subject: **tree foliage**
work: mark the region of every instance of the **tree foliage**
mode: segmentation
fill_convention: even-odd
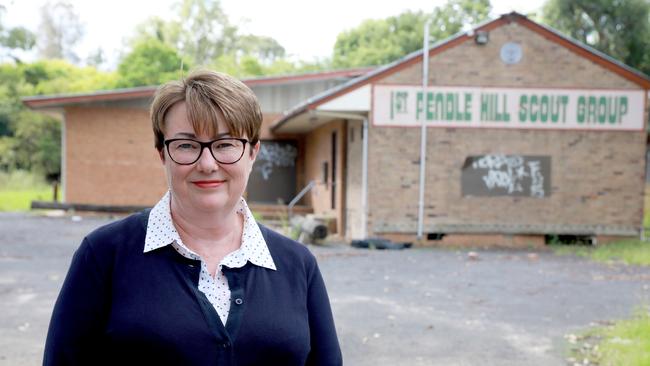
[[[12,59],[17,62],[21,62],[19,58],[14,52],[16,50],[30,50],[35,44],[35,35],[24,27],[17,27],[7,28],[2,23],[2,16],[5,10],[4,6],[0,5],[0,46],[1,52],[0,57],[7,57]]]
[[[239,77],[250,77],[283,73],[292,73],[310,70],[321,70],[330,65],[324,62],[291,62],[285,58],[286,54],[285,50],[278,41],[270,37],[247,34],[241,34],[238,27],[230,22],[227,16],[223,11],[218,0],[181,0],[175,6],[176,12],[174,18],[167,20],[157,17],[152,17],[137,27],[134,35],[129,42],[131,51],[122,58],[121,66],[130,58],[132,53],[141,52],[142,44],[157,43],[156,49],[164,54],[171,49],[176,50],[177,56],[182,58],[185,64],[201,67],[207,67],[223,71]],[[147,66],[145,62],[129,67],[128,73],[137,74],[159,75],[145,81],[141,78],[129,78],[129,82],[123,85],[147,85],[153,80],[168,80],[170,70],[165,63]],[[124,75],[127,69],[120,66],[120,74]],[[167,46],[168,50],[163,52],[161,44]],[[174,70],[178,71],[180,66],[177,62]],[[157,71],[154,66],[160,66]]]
[[[35,42],[35,36],[30,31],[23,27],[15,27],[9,29],[3,30],[0,34],[0,43],[3,47],[14,50],[16,49],[29,50],[34,46]]]
[[[450,0],[445,5],[435,8],[432,13],[406,11],[398,15],[378,20],[367,20],[363,22],[356,28],[340,33],[335,44],[333,54],[333,67],[353,67],[386,64],[421,48],[423,41],[423,27],[426,20],[431,18],[430,36],[433,41],[446,38],[458,32],[467,26],[476,24],[487,19],[491,8],[489,0]]]
[[[422,30],[426,15],[422,12],[415,12],[407,11],[399,15],[380,20],[367,20],[363,22],[356,28],[340,33],[337,38],[333,53],[333,67],[353,67],[371,65],[381,65],[392,61],[422,47]]]
[[[32,111],[23,106],[20,98],[26,96],[90,91],[116,88],[116,73],[101,72],[92,67],[79,67],[62,60],[40,60],[32,63],[8,63],[0,64],[0,169],[6,170],[17,169],[31,170],[53,178],[60,172],[61,136],[60,121],[52,116]]]
[[[32,63],[27,63],[16,66],[16,70],[27,85],[24,89],[19,91],[20,96],[86,92],[91,91],[110,89],[117,87],[117,78],[115,73],[109,72],[102,72],[93,67],[80,67],[72,64],[64,60],[39,60]]]
[[[61,141],[61,130],[60,121],[50,116],[25,110],[17,115],[16,125],[14,137],[14,161],[15,167],[38,172],[50,177],[58,175],[60,171]]]
[[[157,85],[173,79],[179,79],[184,69],[185,73],[190,67],[187,61],[184,62],[178,52],[173,48],[156,39],[151,39],[148,41],[143,41],[135,45],[131,53],[122,59],[118,67],[118,73],[119,77],[118,84],[119,87],[128,87],[148,85]]]
[[[189,57],[196,65],[208,65],[212,60],[220,55],[229,53],[234,50],[237,39],[237,27],[231,24],[222,9],[218,0],[182,0],[176,6],[178,10],[178,18],[168,23],[173,32],[170,32],[172,42],[183,56]]]
[[[178,51],[179,55],[191,61],[193,65],[204,66],[210,66],[220,57],[227,55],[252,55],[256,57],[263,63],[268,63],[284,56],[285,50],[274,38],[252,35],[244,35],[240,34],[237,26],[230,23],[227,16],[223,11],[218,0],[182,0],[175,4],[176,12],[174,19],[167,20],[157,17],[151,18],[138,26],[135,34],[131,41],[131,46],[153,39],[157,40]]]
[[[543,22],[577,40],[611,56],[650,75],[650,3],[646,0],[548,0],[543,7]]]
[[[449,0],[445,5],[435,8],[431,15],[432,23],[430,29],[431,35],[433,40],[441,40],[460,32],[464,28],[468,28],[489,19],[489,14],[491,10],[491,5],[489,0]]]
[[[241,52],[246,55],[252,56],[266,64],[271,64],[276,61],[285,57],[285,49],[274,39],[270,37],[247,34],[247,35],[238,36],[236,46],[236,52]]]
[[[48,2],[40,9],[41,15],[41,21],[39,27],[39,34],[37,42],[40,56],[47,59],[66,59],[75,63],[80,59],[74,51],[74,47],[82,38],[84,34],[84,28],[80,20],[71,3],[64,0],[60,0],[54,3]]]

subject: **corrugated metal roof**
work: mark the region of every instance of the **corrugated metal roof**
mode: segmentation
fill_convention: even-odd
[[[53,95],[35,96],[26,97],[22,98],[22,102],[27,106],[34,109],[43,108],[51,108],[60,107],[73,104],[104,101],[113,101],[142,98],[148,98],[152,97],[158,86],[145,86],[141,87],[108,90],[82,93],[73,93]],[[311,81],[355,77],[366,73],[375,68],[371,67],[337,70],[291,75],[273,76],[257,78],[241,79],[244,83],[251,87],[262,85],[279,85]]]

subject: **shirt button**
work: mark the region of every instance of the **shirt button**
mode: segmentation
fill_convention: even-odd
[[[239,305],[243,304],[243,300],[240,298],[236,298],[235,300],[235,304]]]

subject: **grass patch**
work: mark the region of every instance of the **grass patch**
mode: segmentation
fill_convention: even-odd
[[[0,211],[30,211],[31,201],[36,200],[46,201],[52,199],[52,190],[49,186],[43,189],[21,190],[0,190]]]
[[[644,203],[644,208],[643,227],[646,228],[650,228],[650,184],[646,184],[645,188]]]
[[[607,326],[595,328],[588,331],[583,335],[576,338],[578,342],[571,342],[576,345],[572,350],[571,355],[573,359],[578,361],[589,360],[589,364],[595,364],[604,366],[633,365],[650,365],[650,314],[647,308],[637,311],[631,319],[619,321]]]
[[[645,242],[635,239],[630,239],[597,246],[575,245],[562,245],[554,244],[550,245],[556,254],[565,255],[570,254],[584,257],[601,262],[621,262],[627,264],[635,265],[650,266],[650,242]]]
[[[52,189],[45,181],[42,177],[33,173],[19,170],[10,172],[0,172],[0,211],[26,211],[30,209],[31,201],[36,200],[44,200],[48,201],[52,199]]]

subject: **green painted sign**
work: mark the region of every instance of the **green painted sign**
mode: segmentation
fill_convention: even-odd
[[[570,129],[590,129],[643,130],[643,123],[645,92],[640,90],[595,90],[482,88],[432,87],[423,92],[422,87],[410,86],[391,86],[375,85],[373,89],[373,121],[375,125],[404,126],[419,126],[424,119],[428,126],[451,127],[551,128]]]

